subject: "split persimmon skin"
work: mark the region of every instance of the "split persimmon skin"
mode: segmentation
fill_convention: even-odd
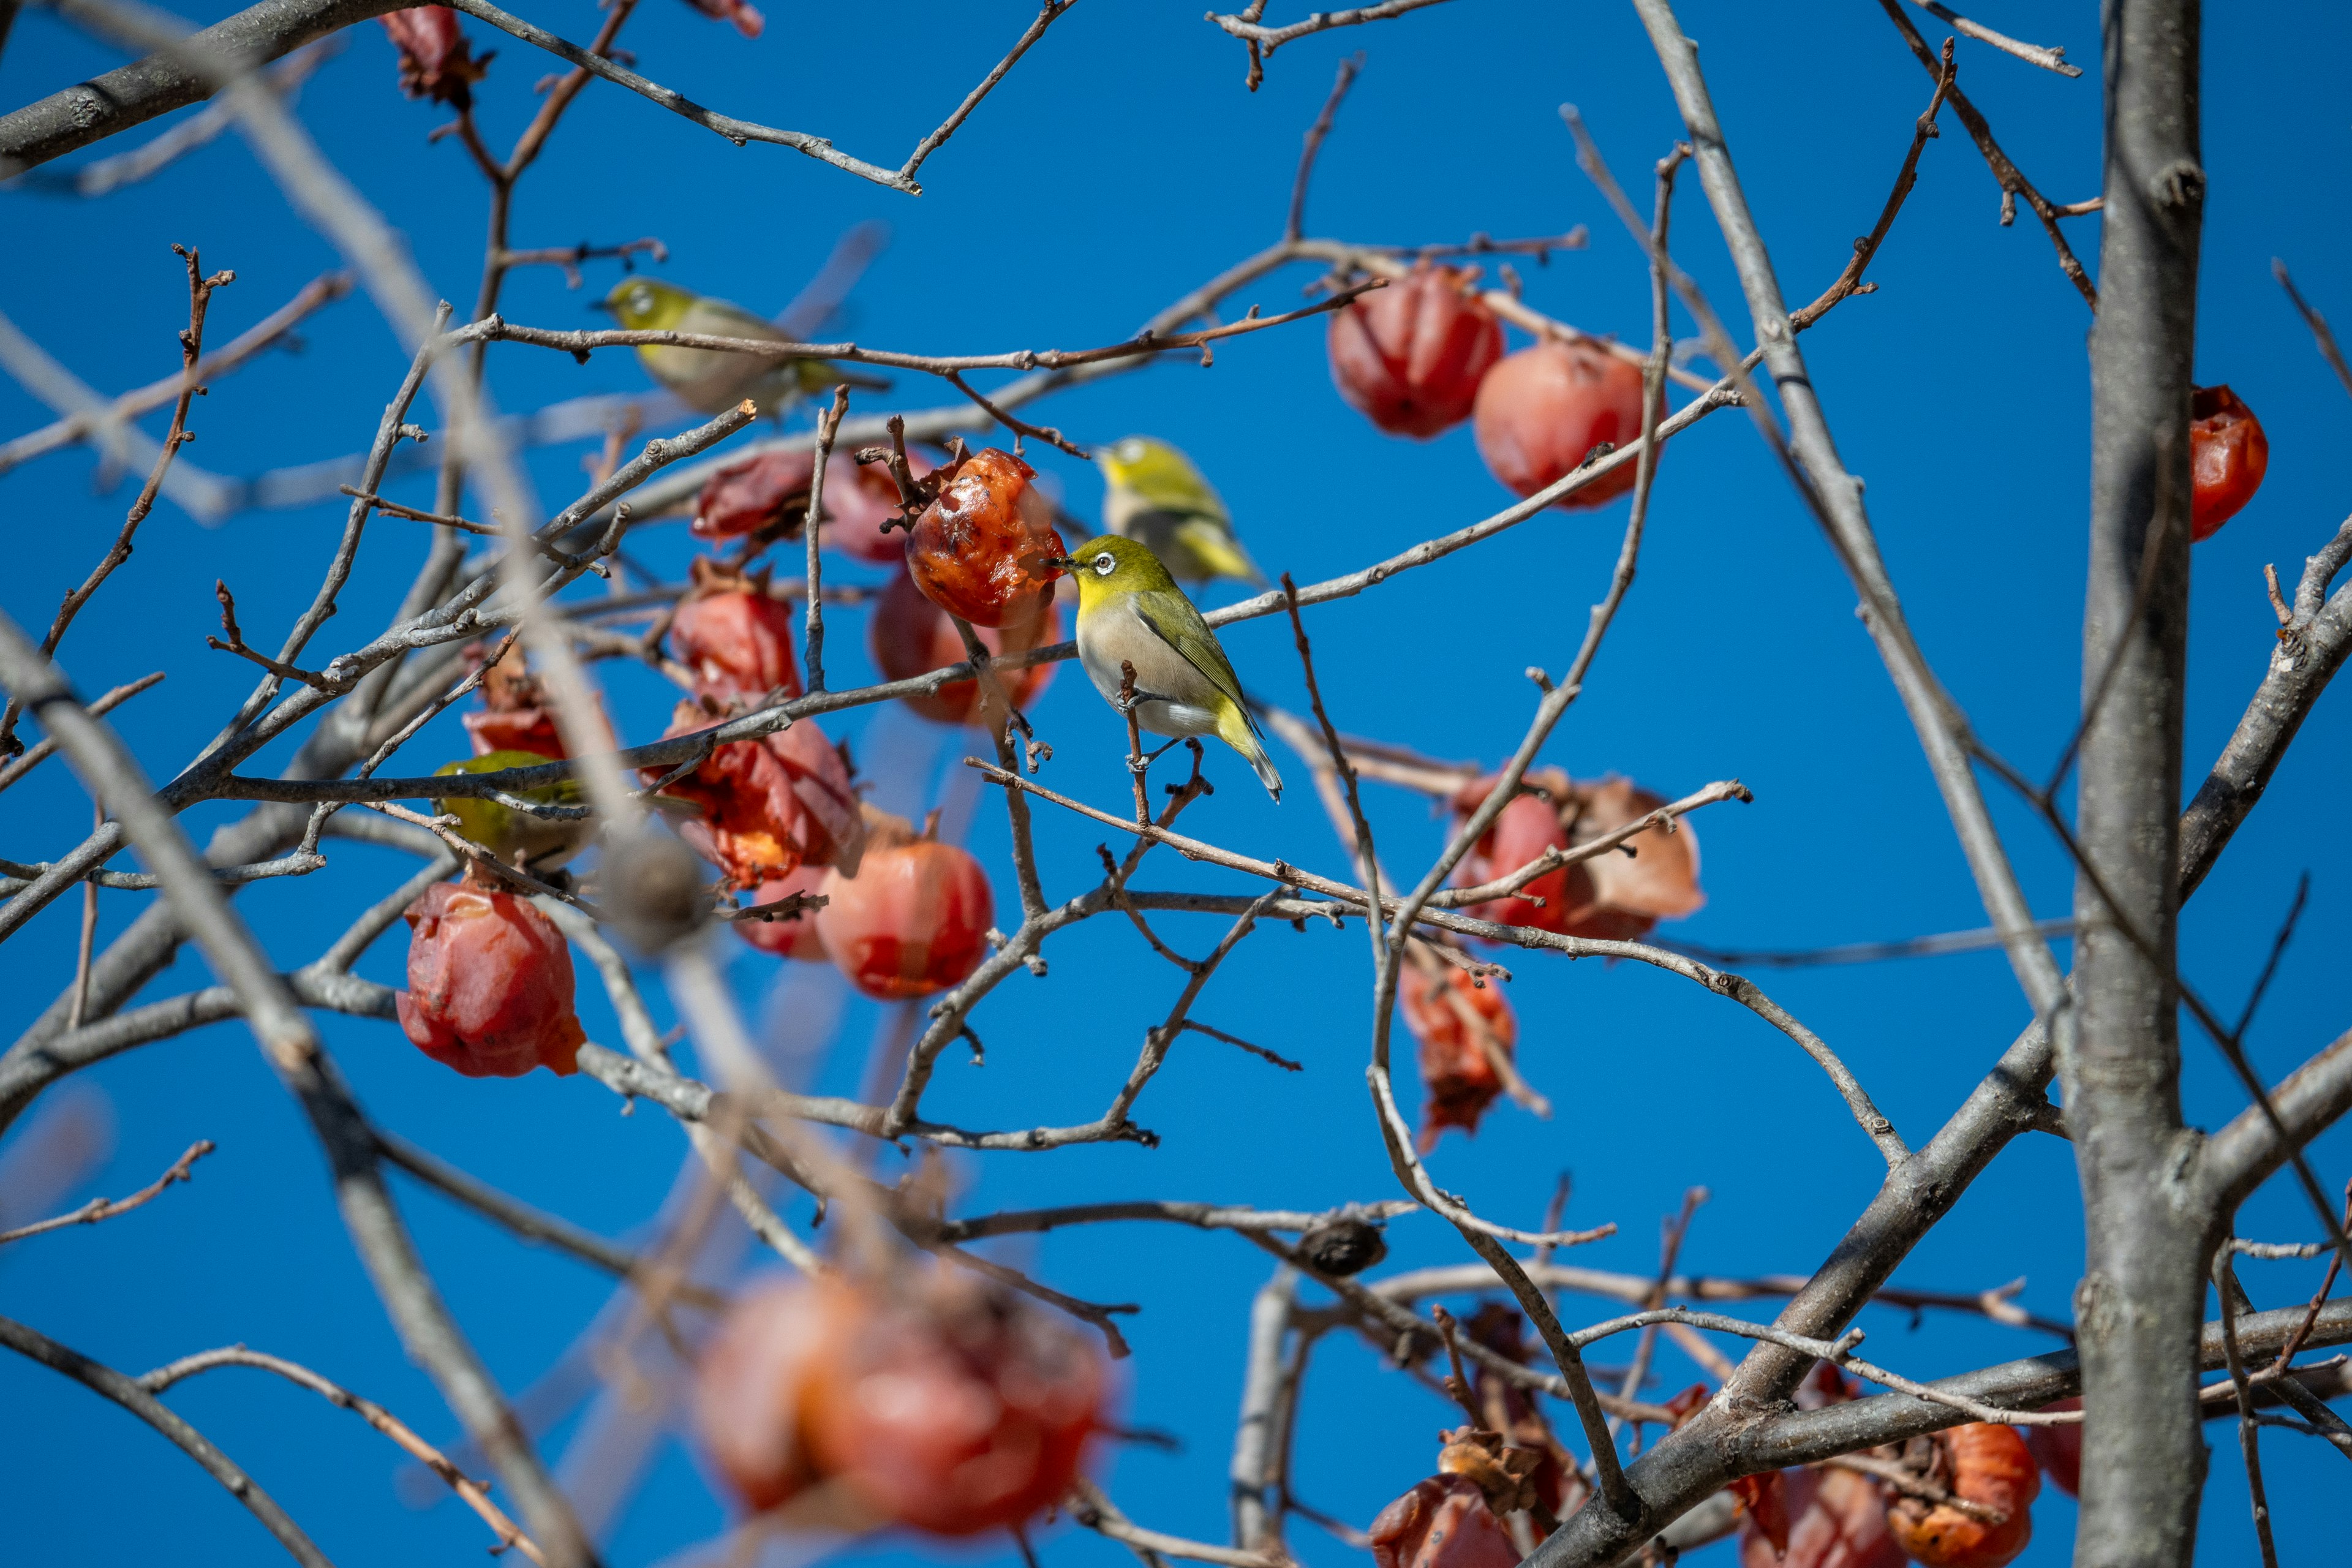
[[[1483,378],[1504,355],[1501,325],[1475,293],[1476,270],[1434,268],[1423,261],[1402,278],[1333,311],[1326,341],[1332,378],[1343,399],[1385,433],[1428,440],[1470,416]]]

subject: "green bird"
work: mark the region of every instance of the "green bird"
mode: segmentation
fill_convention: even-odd
[[[1202,584],[1217,578],[1235,578],[1263,588],[1267,579],[1235,538],[1228,509],[1191,460],[1174,446],[1154,437],[1132,436],[1103,447],[1096,458],[1108,482],[1103,521],[1111,532],[1141,542],[1160,557],[1175,577]]]
[[[888,381],[854,374],[829,362],[812,360],[769,361],[743,353],[663,345],[640,345],[635,351],[648,376],[696,412],[713,416],[749,397],[765,415],[775,415],[807,395],[843,383],[873,389],[887,388]],[[740,306],[653,278],[629,276],[614,286],[597,308],[609,311],[622,327],[633,331],[664,331],[774,342],[793,341],[783,330]]]
[[[1134,540],[1109,533],[1086,542],[1072,553],[1050,563],[1074,574],[1080,589],[1076,634],[1080,661],[1097,690],[1117,708],[1123,686],[1123,661],[1134,668],[1138,721],[1144,730],[1175,738],[1213,734],[1241,754],[1277,802],[1283,786],[1243,698],[1240,683],[1216,636],[1155,553]]]
[[[539,875],[554,868],[577,854],[593,837],[596,824],[593,816],[542,817],[520,811],[486,796],[448,796],[435,800],[436,812],[457,816],[461,833],[512,866]],[[528,750],[502,750],[442,765],[434,775],[476,774],[545,764],[557,759]],[[555,784],[514,793],[519,798],[543,805],[580,807],[585,801],[577,780],[567,778]]]

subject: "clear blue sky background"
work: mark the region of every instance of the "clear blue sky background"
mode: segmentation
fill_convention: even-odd
[[[836,237],[881,217],[896,241],[856,292],[848,329],[868,343],[945,353],[1081,345],[1121,337],[1163,303],[1277,236],[1299,139],[1345,50],[1370,61],[1326,151],[1307,227],[1368,242],[1531,234],[1590,224],[1591,250],[1526,268],[1528,296],[1597,331],[1646,334],[1647,285],[1636,251],[1577,171],[1555,110],[1580,105],[1622,179],[1635,189],[1680,127],[1630,10],[1469,0],[1280,54],[1255,96],[1238,47],[1181,5],[1097,3],[1063,21],[922,173],[929,195],[901,197],[773,147],[733,149],[638,99],[592,86],[530,178],[517,207],[522,246],[661,237],[670,276],[761,310],[778,310]],[[1586,776],[1620,770],[1670,795],[1732,774],[1757,804],[1716,808],[1701,823],[1707,907],[1669,933],[1722,946],[1801,947],[1975,927],[1982,913],[1850,589],[1753,433],[1736,415],[1676,441],[1664,461],[1641,579],[1548,759]],[[2076,704],[2086,489],[2086,312],[2032,220],[1997,226],[1997,192],[1949,115],[1874,276],[1804,346],[1921,640],[1986,739],[2032,772],[2058,751]],[[1619,1224],[1579,1260],[1633,1271],[1654,1268],[1657,1218],[1707,1186],[1685,1265],[1722,1275],[1813,1268],[1875,1187],[1882,1168],[1826,1085],[1781,1036],[1687,983],[1640,968],[1514,959],[1524,1065],[1558,1112],[1499,1110],[1436,1156],[1437,1175],[1488,1213],[1530,1224],[1563,1169],[1575,1173],[1570,1222]],[[111,1103],[117,1149],[84,1191],[122,1194],[209,1136],[222,1146],[191,1187],[98,1229],[31,1241],[0,1255],[0,1310],[131,1370],[237,1341],[347,1382],[444,1438],[441,1407],[396,1344],[351,1251],[299,1116],[233,1026],[147,1047],[84,1076]],[[2346,510],[2347,404],[2266,270],[2285,257],[2312,298],[2352,321],[2340,7],[2304,5],[2252,31],[2208,29],[2205,153],[2210,173],[2199,373],[2244,395],[2272,440],[2270,478],[2239,519],[2197,552],[2187,766],[2200,777],[2261,675],[2272,627],[2260,571],[2292,576]],[[1198,1011],[1307,1063],[1301,1076],[1188,1040],[1139,1110],[1164,1140],[1134,1146],[954,1161],[963,1210],[1147,1195],[1311,1207],[1391,1194],[1362,1086],[1368,992],[1362,935],[1277,929],[1245,946]],[[1358,567],[1506,500],[1463,429],[1425,446],[1383,438],[1331,394],[1316,327],[1223,347],[1211,371],[1163,364],[1045,406],[1082,442],[1164,433],[1192,449],[1230,500],[1259,558],[1303,582]],[[0,193],[10,245],[6,311],[87,381],[108,391],[176,367],[175,239],[239,280],[215,304],[217,342],[334,260],[231,138],[101,202]],[[1520,672],[1567,662],[1615,550],[1623,508],[1549,516],[1374,593],[1312,613],[1338,721],[1447,757],[1509,750],[1535,694]],[[1787,291],[1810,298],[1870,226],[1927,97],[1927,77],[1871,5],[1801,20],[1769,6],[1685,6]],[[643,70],[714,105],[894,163],[996,59],[1030,13],[1017,4],[773,7],[766,37],[648,0],[625,39]],[[1220,1539],[1248,1299],[1266,1259],[1233,1237],[1161,1227],[1063,1232],[1003,1255],[1100,1300],[1138,1300],[1130,1419],[1181,1434],[1185,1450],[1118,1454],[1114,1494],[1150,1525]],[[147,766],[175,768],[248,687],[249,671],[201,639],[215,626],[212,579],[237,590],[245,626],[273,640],[308,599],[337,533],[339,505],[198,525],[168,502],[62,653],[86,690],[163,668],[171,681],[122,716]],[[457,1079],[387,1026],[326,1020],[344,1070],[384,1124],[488,1180],[608,1235],[646,1235],[686,1152],[665,1118],[619,1115],[600,1086],[540,1075],[515,1083]],[[247,1515],[160,1439],[85,1390],[9,1357],[0,1364],[12,1556],[26,1562],[263,1561],[274,1551]],[[2335,693],[2185,919],[2183,963],[2225,1013],[2243,997],[2301,872],[2314,878],[2303,930],[2250,1040],[2273,1077],[2346,1026],[2335,959],[2352,934],[2340,813],[2351,693]],[[935,1113],[980,1126],[1096,1115],[1181,978],[1146,955],[1130,931],[1097,921],[1055,942],[1050,978],[1016,977],[980,1012],[989,1064],[943,1066]],[[219,1373],[171,1395],[348,1565],[470,1560],[480,1524],[447,1501],[412,1509],[393,1484],[395,1455],[349,1415],[259,1374]],[[1924,1139],[2024,1017],[1997,954],[1788,973],[1756,973],[1841,1053],[1913,1141]],[[329,153],[404,232],[437,289],[467,307],[476,290],[484,194],[442,114],[394,92],[392,52],[373,25],[315,79],[301,112]],[[198,405],[190,460],[234,475],[329,457],[363,445],[403,359],[364,302],[315,319],[307,348],[235,375]],[[405,1209],[459,1318],[510,1390],[540,1380],[611,1295],[606,1280],[404,1185]],[[2054,1140],[2017,1142],[1898,1278],[1922,1287],[1980,1289],[2021,1277],[2035,1310],[2063,1317],[2080,1260],[2080,1212],[2069,1151]],[[1360,1523],[1427,1469],[1445,1409],[1360,1346],[1328,1342],[1308,1380],[1297,1483],[1315,1505]],[[119,525],[127,488],[94,494],[84,452],[9,478],[0,605],[41,626]],[[2095,194],[2100,90],[1964,43],[1960,79],[2053,199]],[[289,968],[409,868],[386,852],[337,849],[320,877],[244,893],[237,906]],[[617,1564],[654,1563],[725,1521],[691,1458],[665,1440],[640,1490],[593,1482]],[[810,1082],[853,1091],[877,1017],[852,1004],[827,1041],[827,995],[815,971],[780,1001],[777,964],[744,949],[731,971]],[[1192,825],[1223,843],[1337,871],[1345,864],[1304,787],[1271,806],[1227,759]],[[1064,670],[1035,717],[1056,746],[1051,783],[1114,805],[1125,790],[1110,716]],[[1972,1321],[1870,1313],[1879,1359],[1920,1376],[2032,1352],[2046,1342]],[[2341,1460],[2296,1437],[2265,1444],[2282,1542],[2290,1560],[2330,1551],[2341,1532],[2321,1500]],[[917,805],[969,746],[898,714],[863,712],[836,730]],[[377,524],[323,650],[351,646],[381,626],[424,546],[407,523]],[[118,58],[34,11],[20,19],[0,72],[13,107]],[[501,405],[643,385],[625,354],[569,358],[502,348],[491,363]],[[73,901],[60,902],[7,950],[0,1025],[12,1037],[71,970]],[[89,809],[53,764],[8,802],[1,852],[47,858],[86,831]],[[2255,1561],[2234,1435],[2217,1426],[2205,1560]],[[2046,834],[1995,793],[2011,850],[2043,915],[2064,915],[2069,869]],[[508,38],[482,90],[485,121],[502,146],[550,62]],[[2096,8],[2010,6],[1986,17],[2096,67]],[[1299,700],[1286,630],[1261,620],[1227,636],[1236,664],[1267,696]],[[1742,324],[1738,291],[1694,184],[1678,214],[1677,254]],[[1416,871],[1442,841],[1420,801],[1374,790],[1386,859]],[[2189,1117],[2216,1127],[2242,1109],[2210,1046],[2184,1047]],[[1095,835],[1047,819],[1044,868],[1054,897],[1091,885]],[[585,297],[528,270],[509,289],[512,320],[574,325]],[[657,733],[667,701],[642,671],[605,677],[625,735]],[[1395,1263],[1468,1256],[1441,1223],[1409,1217],[1391,1227]],[[2248,1286],[2266,1306],[2302,1299],[2318,1264],[2250,1264]],[[2301,1237],[2313,1229],[2292,1194],[2265,1193],[2242,1230]],[[2073,1530],[2063,1498],[2047,1498],[2026,1562],[2062,1562]],[[579,483],[579,447],[540,453],[535,479],[551,502]],[[1001,810],[981,800],[971,828],[1010,899]],[[1066,1525],[1040,1546],[1049,1564],[1121,1558]],[[1085,465],[1047,454],[1041,464],[1090,516],[1099,482]],[[48,416],[13,385],[0,385],[0,435]],[[1301,268],[1246,291],[1270,312],[1298,303]],[[836,684],[864,666],[862,628],[844,616]],[[576,3],[532,18],[584,39],[593,18]],[[2352,1168],[2352,1137],[2315,1150],[2324,1180]],[[1318,1564],[1349,1553],[1308,1525],[1297,1549]],[[384,942],[362,972],[396,983],[401,943]],[[454,721],[418,742],[426,759],[462,748]],[[1231,887],[1171,861],[1143,879]],[[104,927],[119,929],[143,896],[109,894]],[[592,1036],[613,1039],[609,1011],[583,987]],[[641,536],[674,571],[683,531]],[[207,983],[183,961],[152,994]],[[2095,264],[2096,219],[2068,226]],[[1661,1396],[1691,1379],[1662,1358]]]

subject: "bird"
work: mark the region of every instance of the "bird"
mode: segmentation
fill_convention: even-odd
[[[1214,734],[1240,754],[1277,803],[1283,788],[1229,660],[1215,635],[1160,560],[1146,545],[1115,533],[1087,540],[1071,553],[1049,563],[1074,575],[1079,587],[1076,639],[1080,662],[1098,692],[1117,709],[1122,695],[1124,662],[1134,668],[1135,712],[1141,728],[1173,738]]]
[[[595,822],[590,816],[547,817],[534,816],[487,796],[447,796],[435,800],[436,812],[457,817],[459,832],[519,868],[541,875],[560,866],[581,851],[594,835]],[[474,774],[543,765],[558,760],[538,752],[520,750],[500,750],[442,765],[434,776]],[[577,807],[585,803],[577,779],[566,778],[554,784],[513,792],[519,798],[541,805]]]
[[[775,416],[808,394],[843,383],[873,389],[887,388],[888,381],[853,374],[830,362],[804,359],[776,361],[730,352],[646,343],[635,349],[647,375],[698,414],[715,415],[750,398],[763,415]],[[783,330],[740,306],[657,279],[637,276],[622,279],[595,308],[609,311],[622,327],[633,331],[666,331],[782,342],[793,341]]]
[[[1227,507],[1190,459],[1173,445],[1155,437],[1131,435],[1102,448],[1096,458],[1108,481],[1103,523],[1113,533],[1141,542],[1161,559],[1172,575],[1188,583],[1205,584],[1216,578],[1237,578],[1262,588],[1267,584],[1265,575],[1235,538]]]

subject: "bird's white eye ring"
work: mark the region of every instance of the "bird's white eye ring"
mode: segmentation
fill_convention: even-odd
[[[1093,563],[1093,568],[1098,575],[1108,577],[1115,569],[1116,563],[1115,559],[1111,552],[1105,551],[1098,553]]]
[[[1139,439],[1129,439],[1120,444],[1118,455],[1121,461],[1131,463],[1139,461],[1145,454],[1144,443]]]

